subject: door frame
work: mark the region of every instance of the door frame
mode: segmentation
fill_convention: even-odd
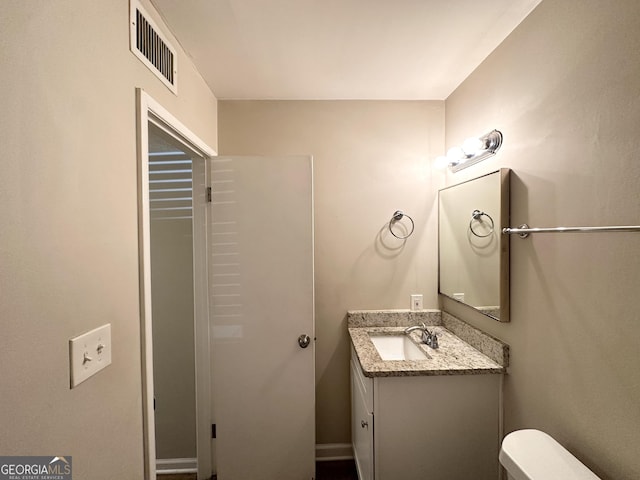
[[[139,273],[140,297],[142,399],[145,480],[156,480],[156,464],[153,369],[150,236],[149,176],[148,161],[148,124],[152,123],[174,138],[190,151],[205,161],[210,158],[216,156],[216,152],[141,88],[136,88],[137,125],[138,203],[139,233]],[[198,473],[198,478],[207,478],[211,473],[211,446],[210,431],[211,415],[210,392],[209,329],[208,317],[205,321],[195,321],[196,375],[196,422]],[[208,315],[207,297],[207,286],[194,281],[194,294],[196,301],[193,312]],[[202,239],[202,245],[194,245],[194,259],[196,255],[196,249],[201,249],[206,239]],[[197,275],[194,270],[194,277],[207,279],[206,270],[204,275]],[[196,210],[194,201],[194,216]]]

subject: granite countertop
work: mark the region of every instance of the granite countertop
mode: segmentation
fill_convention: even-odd
[[[370,338],[370,334],[379,335],[392,335],[403,334],[406,327],[404,319],[408,317],[406,312],[398,311],[397,315],[402,320],[389,322],[389,311],[385,311],[385,321],[380,323],[380,312],[372,312],[372,316],[367,315],[367,311],[349,311],[349,333],[354,349],[362,368],[364,375],[370,377],[456,375],[483,374],[498,374],[505,373],[508,362],[508,347],[498,340],[488,336],[479,343],[471,341],[484,349],[485,344],[497,343],[489,353],[503,350],[506,355],[492,359],[457,336],[444,326],[433,324],[441,321],[440,317],[434,318],[429,329],[438,335],[439,349],[433,349],[422,343],[420,339],[421,331],[410,332],[411,340],[429,357],[424,360],[382,360],[379,355]],[[487,334],[477,331],[472,333],[480,337]],[[362,320],[375,317],[374,321]],[[457,328],[457,324],[452,321],[451,325]],[[411,324],[413,319],[406,322]]]

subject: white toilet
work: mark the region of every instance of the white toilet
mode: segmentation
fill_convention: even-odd
[[[601,480],[597,476],[548,434],[534,429],[527,429],[512,432],[504,438],[499,455],[500,462],[507,471],[509,480]]]

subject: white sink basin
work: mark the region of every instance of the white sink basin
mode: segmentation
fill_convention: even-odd
[[[382,360],[424,360],[429,358],[407,335],[402,334],[398,335],[370,335],[371,340],[379,354]]]

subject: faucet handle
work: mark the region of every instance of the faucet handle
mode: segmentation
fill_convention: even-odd
[[[422,341],[428,346],[436,350],[439,346],[438,341],[437,334],[436,332],[432,332],[425,328],[423,331],[422,336]]]

